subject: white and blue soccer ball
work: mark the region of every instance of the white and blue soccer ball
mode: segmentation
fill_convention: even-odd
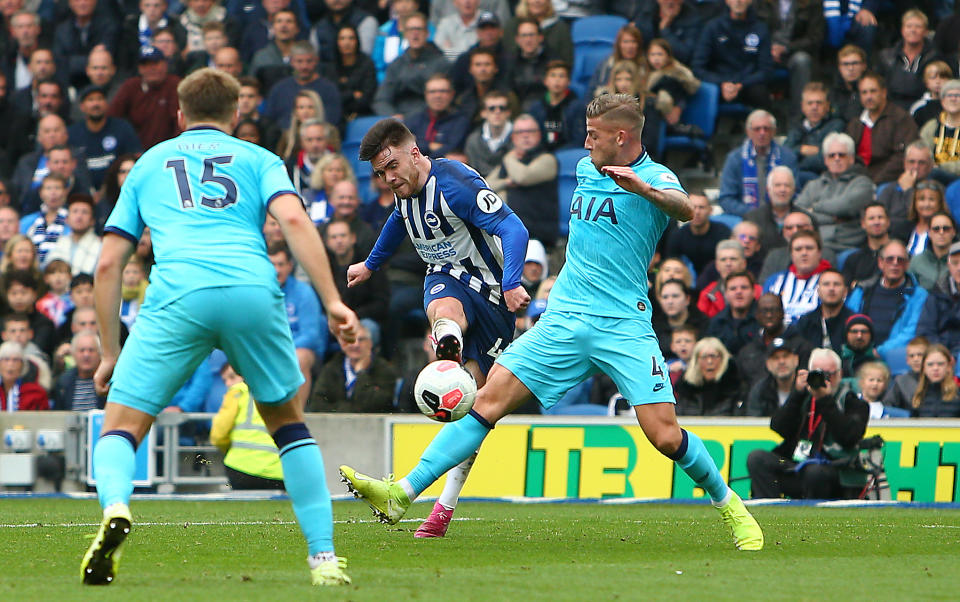
[[[466,415],[473,406],[477,391],[476,382],[471,374],[457,362],[446,360],[438,360],[427,365],[417,377],[414,390],[415,399],[422,413],[433,420],[440,422],[449,422],[458,420]]]

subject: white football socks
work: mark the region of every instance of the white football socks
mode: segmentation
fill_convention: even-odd
[[[466,480],[477,457],[478,452],[474,452],[471,456],[447,472],[447,478],[442,492],[437,501],[448,510],[453,510],[456,506],[461,492],[465,484]]]
[[[463,346],[463,335],[460,327],[454,320],[447,318],[439,318],[434,321],[432,327],[433,345],[435,350],[438,342],[447,335],[452,335],[460,342],[461,350]]]

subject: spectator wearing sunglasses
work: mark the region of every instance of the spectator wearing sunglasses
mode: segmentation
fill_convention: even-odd
[[[956,237],[956,223],[953,217],[948,213],[938,212],[931,219],[926,249],[911,261],[910,271],[917,279],[920,286],[929,291],[933,289],[939,279],[948,272],[947,262],[949,251]]]
[[[500,90],[492,90],[483,95],[481,115],[484,121],[467,138],[465,145],[465,152],[469,160],[469,164],[483,175],[489,174],[493,169],[499,166],[504,156],[511,147],[511,133],[513,128],[510,118],[511,114],[508,95]]]
[[[860,212],[873,200],[874,185],[861,166],[855,163],[855,147],[853,139],[846,134],[834,132],[827,135],[823,140],[822,153],[827,169],[817,178],[804,187],[796,202],[797,206],[811,213],[819,229],[823,243],[837,252],[861,246],[866,242],[866,235],[860,224]]]
[[[915,276],[909,272],[910,258],[905,244],[895,238],[881,248],[878,263],[881,275],[859,283],[848,296],[846,304],[851,311],[867,315],[872,320],[874,327],[873,340],[878,352],[882,355],[891,350],[903,347],[915,336],[918,323],[928,292],[918,284]]]

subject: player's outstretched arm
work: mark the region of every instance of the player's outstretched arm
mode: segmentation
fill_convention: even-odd
[[[116,233],[107,232],[104,236],[95,275],[94,299],[101,344],[101,360],[94,377],[95,388],[99,395],[105,395],[109,387],[109,383],[120,352],[120,330],[121,276],[124,267],[135,249],[134,242]]]
[[[295,258],[304,268],[321,298],[329,319],[331,331],[349,342],[355,340],[358,323],[357,316],[342,301],[333,278],[325,248],[312,221],[307,215],[299,198],[293,194],[283,194],[272,201],[269,211],[277,220]]]
[[[657,190],[644,181],[628,166],[604,166],[601,171],[613,179],[616,184],[626,190],[644,197],[669,216],[683,222],[689,221],[693,216],[693,208],[686,194],[678,190]]]

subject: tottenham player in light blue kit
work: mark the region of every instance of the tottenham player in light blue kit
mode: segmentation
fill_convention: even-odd
[[[309,550],[308,560],[314,585],[349,584],[344,560],[334,554],[331,504],[320,451],[303,422],[302,403],[295,395],[303,381],[274,268],[268,258],[261,228],[268,212],[277,219],[287,241],[323,299],[331,329],[352,341],[358,319],[340,300],[321,240],[279,158],[259,147],[229,136],[237,120],[238,82],[227,74],[206,67],[190,75],[178,85],[181,135],[152,147],[137,161],[108,220],[96,274],[95,301],[102,344],[102,359],[94,378],[98,392],[108,392],[103,432],[93,451],[93,473],[105,518],[82,562],[81,573],[84,584],[103,585],[113,582],[121,545],[132,527],[129,503],[135,466],[135,451],[156,416],[214,347],[223,349],[237,372],[243,375],[280,453],[285,485]],[[122,353],[118,342],[121,272],[146,226],[150,228],[156,261],[145,301]]]
[[[644,434],[661,453],[675,461],[709,496],[732,531],[739,550],[761,550],[763,545],[763,533],[738,496],[727,486],[700,439],[677,424],[671,383],[651,324],[646,269],[670,216],[685,222],[692,217],[692,207],[676,176],[667,168],[654,162],[644,151],[640,139],[644,121],[641,104],[630,94],[602,95],[588,104],[586,148],[591,152],[577,166],[578,185],[573,194],[566,261],[551,292],[549,308],[533,328],[511,345],[498,359],[468,416],[444,426],[423,453],[418,465],[402,480],[375,480],[342,466],[341,473],[351,475],[350,486],[384,519],[393,524],[401,518],[413,500],[437,478],[473,452],[497,422],[533,394],[548,408],[569,389],[599,371],[609,375],[632,405]]]
[[[347,268],[348,286],[364,281],[384,264],[408,235],[428,268],[424,283],[424,308],[431,325],[438,358],[463,362],[481,387],[495,359],[513,338],[516,311],[526,307],[530,299],[520,282],[529,233],[514,212],[492,191],[477,172],[458,161],[429,158],[420,153],[414,136],[401,121],[390,118],[375,123],[360,142],[359,159],[371,162],[375,175],[383,179],[395,193],[395,206],[367,260]],[[476,454],[470,454],[448,474],[444,489],[427,520],[416,530],[415,537],[443,537]]]

